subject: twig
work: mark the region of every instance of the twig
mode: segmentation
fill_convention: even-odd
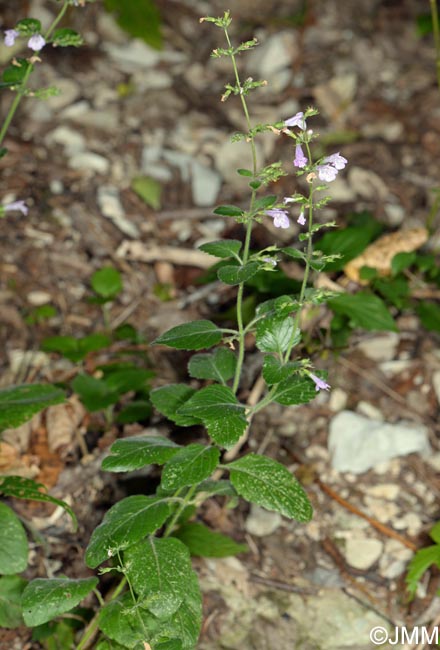
[[[329,496],[349,511],[365,520],[374,528],[387,537],[392,538],[398,541],[414,552],[417,550],[417,546],[412,542],[389,527],[385,525],[363,512],[358,508],[347,501],[327,485],[323,483],[320,479],[316,478],[315,481],[318,486]]]
[[[315,595],[317,590],[312,590],[301,587],[287,583],[263,577],[256,574],[250,574],[249,578],[251,582],[252,582],[283,591],[294,593],[298,593],[306,595]]]
[[[192,266],[204,269],[210,268],[213,264],[213,258],[209,255],[198,250],[177,248],[166,246],[150,245],[148,246],[142,242],[138,241],[124,240],[116,251],[116,256],[120,258],[136,261],[148,263],[159,261],[165,261],[173,264],[185,266]]]

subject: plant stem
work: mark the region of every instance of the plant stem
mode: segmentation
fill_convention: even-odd
[[[434,38],[436,53],[436,61],[437,83],[440,91],[440,31],[439,18],[437,4],[437,0],[430,0],[430,4],[431,12],[433,27]]]
[[[183,511],[187,506],[191,500],[196,490],[197,485],[192,485],[189,489],[184,498],[183,496],[182,502],[179,507],[174,514],[167,525],[162,538],[168,537],[172,532],[176,523],[181,515]],[[180,488],[177,493],[177,495],[180,491]]]
[[[91,620],[86,627],[83,635],[81,640],[76,649],[77,650],[85,650],[89,647],[98,631],[98,624],[99,615],[100,611],[98,611]],[[125,577],[124,577],[111,593],[110,592],[105,600],[107,603],[112,601],[116,599],[122,591],[127,581]]]
[[[240,283],[238,287],[237,298],[237,310],[238,340],[239,346],[236,369],[232,389],[235,394],[238,390],[245,353],[245,336],[243,318],[243,305],[244,283]],[[231,51],[230,56],[234,72],[236,82],[249,134],[252,129],[248,108],[241,84],[235,56],[233,52],[232,47],[227,28],[224,28],[225,37]],[[242,259],[242,265],[245,266],[249,258],[251,236],[253,224],[253,220],[251,216],[247,223],[244,247]],[[249,135],[249,140],[251,149],[253,181],[257,179],[257,158],[254,137]],[[256,190],[252,189],[249,212],[252,212],[256,196]]]
[[[33,65],[29,63],[28,67],[15,97],[10,107],[0,131],[0,146],[1,146],[11,122],[25,93],[31,72],[33,71]],[[45,40],[47,40],[66,12],[69,5],[66,0],[58,14],[44,35]]]

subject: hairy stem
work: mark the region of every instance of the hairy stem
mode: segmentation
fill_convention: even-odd
[[[27,69],[16,95],[11,105],[0,130],[0,146],[1,146],[5,137],[12,120],[25,93],[30,76],[34,66],[30,64]],[[45,40],[48,40],[53,31],[59,23],[67,10],[68,6],[69,6],[66,0],[58,14],[44,35]]]
[[[431,12],[433,27],[434,38],[436,53],[436,64],[437,80],[437,84],[440,91],[440,31],[439,18],[437,4],[437,0],[430,0],[430,4]]]

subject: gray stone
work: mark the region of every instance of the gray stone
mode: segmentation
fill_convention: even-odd
[[[103,185],[98,188],[97,200],[102,214],[107,218],[109,218],[120,231],[129,236],[135,238],[139,236],[138,228],[126,218],[124,209],[120,200],[118,188],[108,185]]]
[[[250,514],[247,519],[245,525],[247,532],[258,537],[264,537],[271,534],[279,527],[282,522],[281,516],[276,512],[269,511],[254,504],[252,504]]]
[[[70,158],[68,163],[70,168],[79,170],[83,170],[104,175],[108,173],[110,167],[109,162],[105,157],[90,151],[85,151],[76,153]]]
[[[46,100],[47,105],[53,110],[57,111],[71,105],[79,96],[81,92],[79,84],[72,79],[64,78],[54,80],[53,84],[59,91],[58,95],[51,97]]]
[[[332,467],[341,472],[363,473],[381,463],[390,459],[416,452],[423,454],[429,454],[428,430],[425,426],[412,423],[403,423],[390,424],[374,421],[350,411],[342,411],[332,418],[330,425],[330,432],[328,444],[332,459]]]
[[[394,359],[400,338],[399,334],[395,332],[387,332],[361,341],[357,346],[358,349],[362,351],[365,356],[375,361],[384,362]]]
[[[380,557],[383,551],[383,544],[380,540],[356,535],[357,536],[348,537],[345,544],[344,554],[347,561],[352,567],[362,570],[366,570],[375,564]]]
[[[200,207],[211,206],[215,203],[221,187],[222,181],[221,177],[216,171],[209,168],[195,160],[193,160],[191,166],[191,185],[193,201],[195,205]]]

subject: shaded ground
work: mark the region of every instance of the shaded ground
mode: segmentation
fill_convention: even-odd
[[[161,2],[166,49],[156,54],[119,31],[98,5],[88,6],[76,19],[88,42],[82,50],[47,51],[36,84],[60,86],[64,93],[42,104],[29,100],[12,126],[6,143],[11,153],[0,163],[2,200],[26,199],[31,209],[28,218],[7,217],[0,242],[0,337],[3,350],[2,383],[65,379],[75,373],[74,366],[35,354],[42,339],[55,333],[84,335],[103,327],[100,310],[86,301],[92,272],[110,263],[124,274],[124,292],[111,309],[112,325],[130,321],[149,341],[169,326],[195,318],[220,316],[232,306],[234,291],[211,284],[202,289],[196,282],[207,266],[203,253],[186,263],[196,244],[225,236],[241,237],[239,227],[211,216],[215,203],[246,203],[246,189],[234,170],[249,163],[238,145],[230,145],[230,134],[244,125],[236,101],[218,102],[231,71],[220,61],[208,60],[210,50],[221,44],[219,31],[197,22],[203,14],[220,15],[227,7],[223,2]],[[328,369],[333,393],[320,395],[311,405],[294,409],[272,408],[256,417],[250,446],[288,464],[303,482],[316,509],[315,518],[307,527],[275,519],[243,506],[230,513],[214,502],[202,513],[207,524],[248,542],[251,552],[237,560],[197,562],[206,595],[206,618],[200,648],[369,648],[368,630],[375,625],[427,625],[438,619],[438,575],[433,571],[413,606],[405,605],[403,575],[412,547],[426,543],[426,533],[439,516],[438,398],[433,378],[440,367],[438,337],[422,330],[416,316],[398,313],[399,336],[379,342],[379,353],[372,353],[372,333],[357,332],[338,359],[329,351],[314,358],[317,366]],[[424,226],[440,176],[440,111],[432,39],[416,36],[415,21],[422,3],[406,1],[309,2],[302,27],[293,29],[288,19],[301,3],[240,1],[234,9],[233,34],[238,41],[257,35],[264,54],[240,59],[243,75],[268,78],[270,86],[250,99],[256,120],[279,121],[312,104],[321,111],[312,128],[321,132],[329,154],[338,149],[351,163],[330,188],[335,201],[322,212],[322,219],[335,219],[343,226],[350,211],[369,210],[390,229]],[[50,550],[33,554],[32,573],[41,576],[65,572],[73,578],[88,575],[81,558],[91,531],[114,500],[141,487],[99,472],[100,460],[115,436],[138,432],[141,425],[103,433],[104,424],[81,415],[75,430],[54,450],[47,442],[47,423],[35,424],[24,442],[13,441],[18,454],[3,463],[8,471],[14,464],[53,488],[54,495],[71,500],[82,526],[75,536],[62,516],[49,521],[47,511],[22,503],[18,509],[49,537]],[[360,475],[332,470],[327,447],[329,421],[344,408],[391,423],[404,419],[427,426],[433,452],[428,460],[415,454],[392,460]],[[155,385],[185,379],[186,354],[148,348],[147,362],[158,373]],[[150,209],[130,187],[134,177],[145,174],[159,179],[164,187],[160,209]],[[296,241],[296,226],[281,232],[265,222],[256,229],[254,245]],[[292,152],[284,139],[262,138],[261,158],[291,162]],[[259,356],[249,342],[249,370],[243,385],[244,399],[259,376]],[[46,302],[56,307],[56,316],[33,327],[25,319]],[[281,180],[275,190],[281,197],[296,190],[293,176]],[[26,647],[14,631],[0,647]],[[4,10],[4,27],[12,25],[15,3]],[[167,433],[169,426],[156,415],[150,424]],[[42,18],[52,3],[34,2]],[[3,92],[0,109],[3,115],[11,98]],[[330,316],[320,314],[319,326],[325,328]],[[438,233],[426,248],[435,251]],[[166,284],[168,302],[158,297]],[[392,539],[390,530],[397,531],[404,540]],[[371,519],[364,520],[352,508],[359,509]],[[366,557],[363,569],[353,558]],[[343,276],[329,278],[348,286]]]

